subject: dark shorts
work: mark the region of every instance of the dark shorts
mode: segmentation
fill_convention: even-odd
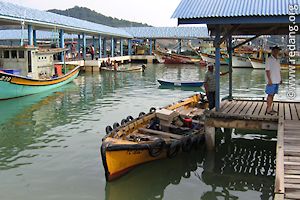
[[[279,86],[279,84],[274,84],[270,85],[267,85],[265,90],[266,94],[271,95],[278,94]]]

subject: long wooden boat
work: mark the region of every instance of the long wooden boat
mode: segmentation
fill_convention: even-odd
[[[78,76],[80,68],[81,67],[77,66],[66,74],[62,76],[56,78],[46,79],[33,79],[13,74],[6,73],[2,71],[0,71],[0,100],[13,98],[25,96],[34,94],[42,92],[59,87],[68,83],[72,81]]]
[[[101,147],[101,154],[107,182],[111,181],[123,175],[128,172],[136,166],[148,162],[165,158],[173,158],[180,152],[186,152],[191,151],[192,147],[198,145],[203,138],[204,129],[202,124],[197,120],[192,120],[191,118],[195,119],[203,114],[204,109],[207,107],[207,103],[202,101],[203,97],[200,93],[156,111],[152,108],[148,114],[140,113],[139,117],[134,119],[130,116],[122,120],[121,127],[118,123],[114,123],[113,128],[109,126],[106,127],[107,134],[103,139]],[[183,122],[179,119],[184,118]]]
[[[205,62],[212,63],[214,64],[215,62],[215,55],[210,54],[206,53],[200,53],[200,54],[202,58]],[[227,59],[225,59],[221,57],[220,60],[220,64],[222,65],[226,65],[228,64],[226,60]]]
[[[191,57],[193,56],[188,56],[172,53],[168,53],[157,50],[154,50],[153,52],[157,59],[160,63],[169,64],[193,64],[197,63],[204,64],[202,63],[207,64],[203,62],[201,58]]]
[[[254,69],[265,69],[265,62],[261,59],[253,58],[249,58],[250,61],[252,66],[253,66]],[[299,68],[300,70],[300,64],[293,64],[281,63],[281,69],[289,69],[291,67],[298,70]]]
[[[250,61],[249,61],[248,57],[239,55],[238,54],[234,54],[233,56],[232,54],[232,67],[239,68],[253,68]]]
[[[141,65],[143,66],[130,66],[128,67],[120,66],[115,69],[112,66],[111,68],[107,67],[101,67],[101,71],[117,72],[143,72],[145,69],[146,68],[145,65]]]
[[[183,87],[202,87],[204,83],[202,80],[202,82],[200,81],[171,81],[161,80],[157,80],[162,86],[166,86]]]

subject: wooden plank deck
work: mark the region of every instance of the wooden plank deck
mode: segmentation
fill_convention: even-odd
[[[284,198],[287,199],[299,199],[300,197],[300,151],[299,145],[300,143],[300,121],[298,120],[291,120],[295,118],[292,117],[292,119],[285,120],[284,123],[284,131],[283,135],[284,147],[284,157],[282,158],[278,158],[277,162],[282,162],[284,165]]]
[[[300,102],[274,102],[273,109],[278,112],[273,115],[266,114],[266,102],[262,100],[251,100],[237,99],[230,101],[227,100],[221,103],[220,111],[212,110],[206,113],[206,118],[205,125],[209,127],[238,128],[250,129],[251,130],[257,129],[278,130],[277,135],[276,162],[276,172],[274,194],[275,192],[275,199],[281,200],[286,199],[300,199]]]
[[[284,120],[291,120],[298,121],[300,118],[300,102],[274,102],[273,107],[274,110],[278,112],[273,115],[267,114],[266,111],[267,108],[266,101],[260,100],[248,100],[238,99],[230,101],[227,100],[223,101],[218,112],[214,109],[206,114],[207,119],[206,124],[212,127],[234,128],[257,129],[273,130],[277,130],[278,126],[277,127],[278,121],[279,113],[282,113]]]

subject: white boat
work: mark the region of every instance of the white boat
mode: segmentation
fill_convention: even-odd
[[[232,58],[232,67],[243,68],[252,68],[252,66],[250,60],[246,57],[237,55],[233,55]]]
[[[119,72],[143,72],[145,70],[146,66],[144,65],[140,66],[118,66],[116,69],[112,67],[101,67],[101,71]]]
[[[215,55],[204,53],[200,53],[201,56],[204,61],[206,62],[215,64]],[[221,58],[220,64],[223,65],[227,65],[227,63],[225,59],[223,58]]]
[[[251,58],[249,58],[250,61],[254,69],[265,69],[265,62],[263,62],[263,60]],[[281,63],[280,66],[281,64],[281,69],[288,69],[292,66],[295,69],[300,69],[300,64],[293,64]]]
[[[253,58],[249,58],[249,62],[250,61],[253,68],[256,69],[265,69],[265,64],[262,60]]]

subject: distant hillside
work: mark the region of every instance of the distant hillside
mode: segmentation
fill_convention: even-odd
[[[149,26],[149,25],[141,23],[133,22],[121,19],[114,18],[110,17],[108,17],[90,9],[85,7],[80,7],[76,6],[74,7],[69,9],[63,10],[52,9],[47,11],[50,12],[58,14],[72,17],[88,21],[105,25],[113,27],[134,27]]]

